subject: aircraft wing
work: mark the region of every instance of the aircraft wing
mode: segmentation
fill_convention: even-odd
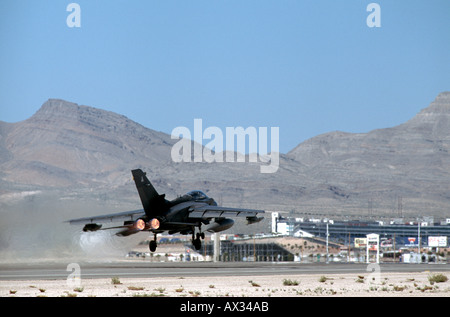
[[[106,223],[110,222],[131,221],[135,221],[141,217],[145,216],[145,212],[142,208],[141,210],[128,211],[105,215],[89,217],[79,218],[66,221],[73,225],[96,223]]]
[[[250,218],[255,220],[258,214],[264,213],[264,211],[262,210],[234,208],[216,206],[206,205],[195,206],[191,207],[190,212],[188,216],[190,218],[194,218],[209,219],[213,218],[234,217],[247,217],[247,221]]]

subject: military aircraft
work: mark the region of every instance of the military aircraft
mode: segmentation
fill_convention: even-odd
[[[196,250],[201,249],[201,239],[205,238],[204,231],[213,232],[219,232],[228,229],[234,224],[234,220],[226,217],[246,217],[247,224],[252,224],[260,221],[264,218],[257,215],[265,212],[263,210],[243,209],[222,207],[218,206],[214,199],[209,197],[201,191],[196,190],[170,201],[165,198],[165,194],[159,195],[143,171],[135,168],[132,173],[135,184],[142,203],[143,209],[99,216],[79,218],[66,221],[73,225],[84,224],[83,231],[88,232],[110,229],[122,229],[115,234],[122,236],[128,236],[143,231],[151,231],[154,235],[154,239],[149,242],[150,251],[154,252],[157,247],[157,234],[167,231],[170,235],[175,233],[192,234],[192,242]],[[103,223],[123,221],[123,225],[101,229]],[[195,235],[195,227],[198,227],[198,231]]]

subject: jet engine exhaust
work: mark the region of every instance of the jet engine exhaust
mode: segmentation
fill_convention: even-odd
[[[138,219],[134,224],[134,228],[140,231],[144,229],[146,225],[144,220],[142,219]]]
[[[148,224],[150,228],[150,229],[154,229],[155,230],[159,228],[160,226],[160,221],[158,219],[154,218],[149,222],[148,223]]]

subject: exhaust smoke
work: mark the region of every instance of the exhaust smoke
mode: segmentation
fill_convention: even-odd
[[[59,192],[39,192],[35,194],[13,200],[7,200],[0,196],[0,263],[12,263],[56,261],[64,262],[91,261],[102,261],[120,258],[140,242],[146,238],[142,233],[125,239],[115,236],[115,230],[88,232],[83,232],[81,227],[65,223],[68,219],[90,215],[101,214],[108,210],[118,209],[117,211],[127,210],[116,206],[110,208],[101,200],[83,198],[63,199]]]

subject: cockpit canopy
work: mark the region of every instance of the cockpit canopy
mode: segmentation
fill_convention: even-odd
[[[194,198],[194,200],[203,200],[208,198],[208,196],[204,193],[201,191],[195,190],[187,193],[187,195],[188,195]]]

